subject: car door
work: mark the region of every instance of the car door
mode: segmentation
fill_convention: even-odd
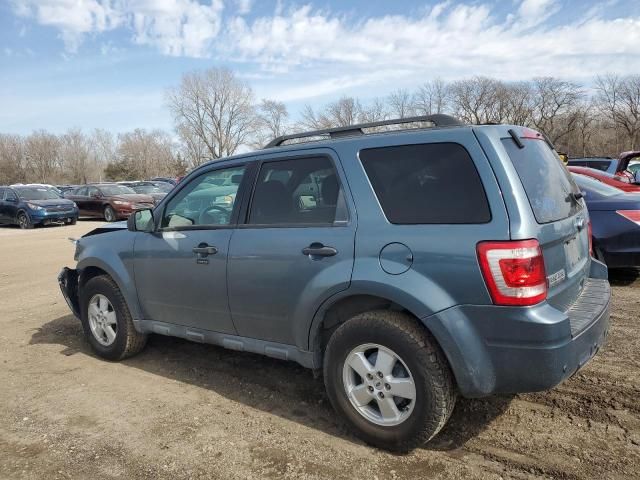
[[[10,224],[17,223],[18,205],[20,201],[17,194],[11,189],[7,187],[5,194],[4,208],[4,212],[5,222]]]
[[[233,320],[239,335],[291,345],[305,344],[311,319],[319,305],[330,296],[347,288],[350,282],[354,259],[355,209],[345,186],[344,175],[335,152],[329,149],[314,149],[300,157],[300,152],[266,157],[261,161],[245,221],[234,231],[229,252],[228,273],[229,303]]]
[[[236,165],[225,168],[220,167],[209,170],[193,178],[179,188],[166,203],[161,212],[156,211],[156,231],[152,233],[137,232],[134,247],[134,264],[136,288],[145,319],[182,325],[193,328],[231,334],[235,333],[228,306],[226,275],[228,246],[237,217],[239,205],[237,198],[244,188],[246,165]],[[222,190],[214,184],[220,178],[229,179],[232,184]]]
[[[85,185],[85,187],[81,187],[75,190],[70,194],[65,197],[68,198],[75,202],[78,207],[80,216],[89,216],[89,213],[87,209],[88,205],[87,188]]]
[[[0,224],[3,224],[7,223],[6,203],[4,198],[6,189],[4,188],[0,188]]]
[[[93,186],[89,186],[87,189],[87,198],[85,202],[87,214],[94,217],[103,217],[103,210],[102,206],[103,202],[103,196],[101,192],[97,187]]]

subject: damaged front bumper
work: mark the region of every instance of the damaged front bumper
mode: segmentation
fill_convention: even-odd
[[[66,267],[65,266],[58,276],[58,281],[62,294],[70,309],[77,318],[80,318],[80,313],[78,294],[78,274],[77,270]]]

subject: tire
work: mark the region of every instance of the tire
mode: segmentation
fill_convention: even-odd
[[[28,215],[24,212],[19,212],[17,216],[17,218],[18,226],[22,229],[33,229],[34,225],[31,221]]]
[[[392,451],[405,452],[425,443],[434,437],[446,423],[454,408],[457,396],[454,379],[445,356],[429,332],[410,316],[403,313],[390,311],[373,311],[357,315],[340,326],[330,338],[324,357],[324,380],[328,396],[333,407],[359,437],[369,444]],[[368,358],[367,368],[372,367],[373,380],[367,380],[350,369],[353,362],[346,362],[363,349],[364,358]],[[396,356],[391,376],[384,375],[379,383],[377,377],[378,357],[385,359],[385,352]],[[396,386],[391,391],[386,390],[391,384],[399,386],[399,382],[412,382],[414,386],[414,400],[409,400],[393,395]],[[364,397],[359,406],[353,403],[344,386],[348,384],[353,388],[352,378],[363,380],[356,388]],[[390,400],[396,404],[396,409],[385,407],[386,411],[398,412],[399,418],[394,420],[385,419],[379,404]],[[361,387],[371,390],[371,403],[366,404],[369,398]],[[369,349],[373,344],[380,348]],[[385,400],[378,398],[382,392]]]
[[[107,205],[104,209],[104,217],[105,221],[110,222],[114,222],[118,219],[117,218],[116,214],[113,208],[109,205]]]
[[[101,275],[90,279],[82,288],[80,294],[80,309],[82,326],[86,337],[92,348],[97,355],[108,360],[121,360],[139,353],[146,346],[147,335],[140,333],[135,329],[131,315],[121,292],[113,280],[108,275]],[[95,327],[98,320],[90,318],[90,308],[95,299],[104,306],[100,300],[106,298],[110,307],[102,310],[109,311],[106,322],[111,324],[111,328],[115,333],[110,340],[103,322],[103,327]],[[111,311],[115,314],[115,322],[113,322],[114,317],[110,315]]]
[[[72,219],[69,223],[69,225],[76,225],[77,221],[77,218]]]

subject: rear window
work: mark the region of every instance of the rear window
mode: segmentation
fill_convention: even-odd
[[[543,224],[561,220],[573,215],[582,208],[581,204],[572,197],[571,192],[578,192],[578,189],[570,175],[560,160],[546,142],[536,139],[520,139],[524,146],[522,149],[517,146],[512,138],[504,138],[502,142],[520,178],[537,222]]]
[[[473,161],[464,147],[454,143],[435,143],[429,144],[395,146],[362,150],[359,155],[364,168],[387,219],[393,224],[463,224],[486,223],[491,220],[491,213],[482,183]]]

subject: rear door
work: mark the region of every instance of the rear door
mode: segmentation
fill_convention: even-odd
[[[299,152],[266,157],[261,163],[244,223],[238,225],[230,244],[228,267],[229,303],[233,320],[239,335],[286,344],[306,345],[309,325],[316,310],[325,299],[349,286],[354,261],[355,211],[347,190],[343,173],[336,154],[330,149],[307,150],[303,155]]]
[[[89,215],[88,207],[87,186],[81,187],[73,191],[65,197],[70,199],[76,203],[79,209],[79,216],[85,216]]]
[[[571,305],[580,292],[588,275],[590,263],[588,221],[588,214],[583,200],[575,196],[579,191],[571,176],[555,153],[543,139],[525,137],[520,139],[522,149],[517,145],[513,138],[503,138],[502,143],[510,158],[524,189],[536,222],[539,226],[537,237],[542,247],[549,289],[547,301],[552,305],[562,310]]]

